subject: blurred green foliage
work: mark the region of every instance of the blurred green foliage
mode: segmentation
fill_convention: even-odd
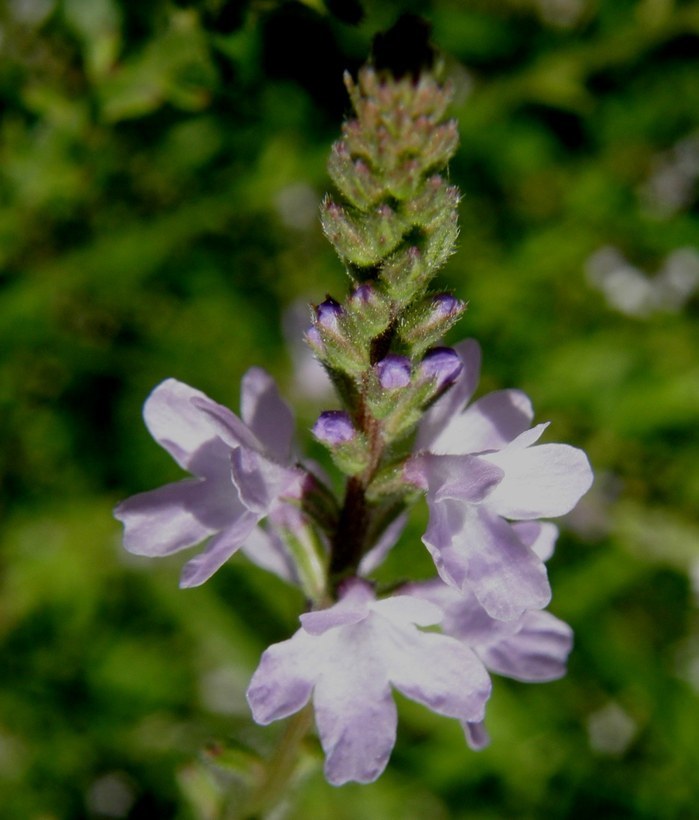
[[[246,683],[264,645],[290,635],[303,604],[297,593],[238,558],[201,589],[178,591],[179,556],[154,563],[125,555],[110,509],[118,499],[178,477],[178,470],[149,438],[140,419],[140,405],[154,384],[172,375],[237,408],[239,378],[251,363],[266,366],[297,399],[301,440],[322,405],[298,382],[280,326],[289,305],[344,291],[345,277],[321,235],[316,207],[327,184],[324,160],[348,107],[340,76],[364,62],[373,36],[407,10],[423,14],[449,60],[462,141],[450,175],[463,191],[460,247],[441,280],[471,304],[460,333],[478,336],[485,350],[482,390],[519,385],[532,396],[539,418],[553,420],[549,438],[584,446],[596,467],[596,486],[568,521],[551,568],[555,613],[571,622],[578,638],[567,679],[547,686],[497,681],[488,716],[493,745],[480,755],[467,751],[458,726],[402,699],[399,743],[387,774],[373,786],[333,789],[323,781],[313,741],[286,809],[292,818],[673,818],[696,818],[699,801],[699,520],[699,325],[699,3],[688,0],[427,0],[400,3],[273,0],[8,0],[0,9],[0,784],[3,818],[220,818],[234,807],[240,778],[255,777],[254,753],[271,750],[281,727],[252,727],[244,700]],[[426,574],[419,513],[389,561]]]

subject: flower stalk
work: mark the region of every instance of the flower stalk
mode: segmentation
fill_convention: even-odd
[[[164,556],[206,541],[203,551],[184,566],[181,586],[201,585],[237,552],[303,590],[308,606],[294,635],[265,649],[246,694],[256,723],[265,724],[294,715],[246,806],[247,817],[260,816],[276,804],[293,778],[300,743],[311,725],[311,700],[329,783],[372,782],[383,772],[395,742],[397,717],[393,688],[437,713],[459,720],[470,747],[479,749],[489,741],[483,722],[493,672],[526,682],[560,678],[573,641],[569,628],[544,610],[552,596],[545,565],[553,550],[557,528],[541,519],[567,514],[592,484],[591,469],[583,451],[561,444],[539,444],[547,424],[535,424],[530,400],[518,390],[500,390],[472,401],[480,375],[481,351],[474,339],[445,348],[442,337],[465,314],[465,302],[431,286],[435,275],[455,248],[459,194],[443,172],[459,141],[455,121],[445,118],[451,91],[437,79],[439,66],[398,77],[371,65],[345,81],[354,111],[330,153],[329,172],[338,192],[322,201],[321,223],[352,281],[343,300],[329,296],[313,307],[306,342],[335,385],[340,407],[321,412],[312,430],[346,480],[340,500],[315,467],[295,454],[292,414],[268,373],[253,367],[242,380],[240,416],[173,378],[161,383],[146,401],[144,416],[152,435],[192,477],[121,502],[114,513],[125,524],[124,546],[138,555]],[[409,508],[424,495],[430,518],[422,540],[434,561],[436,576],[427,582],[385,584],[380,595],[370,577],[403,533]]]
[[[345,81],[356,116],[344,125],[342,137],[332,148],[328,169],[339,193],[340,202],[328,195],[321,208],[323,229],[339,255],[356,287],[342,304],[330,298],[316,308],[310,344],[335,383],[345,385],[338,393],[357,432],[351,444],[326,441],[336,463],[349,476],[337,528],[331,541],[330,582],[332,589],[346,576],[355,574],[363,555],[371,546],[367,541],[376,507],[366,492],[389,458],[409,455],[409,437],[425,409],[442,387],[435,378],[418,378],[420,358],[463,314],[464,304],[448,294],[424,295],[438,268],[452,252],[457,234],[456,209],[459,194],[440,174],[459,142],[454,120],[443,120],[451,92],[428,72],[399,79],[368,66],[360,70],[357,83],[346,73]],[[357,457],[358,444],[363,450],[363,460]]]

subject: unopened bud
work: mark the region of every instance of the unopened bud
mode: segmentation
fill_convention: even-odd
[[[464,306],[463,302],[450,294],[446,293],[442,293],[432,297],[433,314],[435,318],[445,319],[461,312]]]
[[[440,390],[452,383],[460,373],[463,367],[463,363],[454,349],[445,347],[435,347],[426,353],[419,366],[419,375],[425,379],[433,379]]]
[[[411,362],[407,357],[393,354],[390,354],[375,365],[377,376],[382,388],[388,390],[392,390],[405,387],[410,383],[411,375]]]
[[[356,429],[349,414],[345,411],[335,410],[321,413],[314,426],[312,431],[317,440],[327,447],[336,465],[347,475],[355,475],[366,469],[370,456],[365,435]]]
[[[399,330],[401,339],[411,350],[412,355],[419,355],[433,345],[438,344],[447,331],[451,328],[463,313],[465,309],[465,303],[448,293],[441,293],[427,298],[413,307],[408,313]]]
[[[328,297],[315,308],[317,321],[319,325],[329,330],[337,330],[339,320],[343,313],[343,309],[339,303],[331,297]]]
[[[323,363],[332,370],[356,375],[362,372],[369,366],[368,353],[364,345],[358,345],[352,331],[352,322],[345,309],[335,300],[329,296],[314,308],[315,318],[313,326],[306,334],[308,344]]]
[[[327,446],[332,447],[344,444],[350,441],[356,436],[357,432],[348,413],[339,410],[322,412],[316,421],[312,430],[313,435],[321,442]]]
[[[375,292],[373,287],[369,284],[364,283],[355,288],[355,289],[350,296],[350,303],[355,307],[370,305],[375,297]]]

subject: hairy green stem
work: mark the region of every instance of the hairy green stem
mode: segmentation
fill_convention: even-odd
[[[280,801],[295,773],[299,762],[299,748],[312,724],[312,709],[310,704],[289,719],[278,745],[265,768],[265,774],[249,796],[239,817],[243,820],[262,820]]]

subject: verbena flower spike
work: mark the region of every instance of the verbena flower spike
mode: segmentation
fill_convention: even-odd
[[[432,286],[436,273],[455,249],[459,194],[443,172],[459,141],[455,121],[445,118],[451,91],[428,69],[398,77],[369,64],[346,82],[354,112],[331,152],[328,170],[338,192],[324,199],[321,209],[322,228],[345,266],[351,284],[345,297],[327,296],[312,307],[305,341],[325,368],[337,392],[337,406],[322,410],[311,430],[345,478],[343,496],[337,499],[318,471],[293,449],[293,417],[267,373],[254,367],[243,378],[240,417],[188,386],[169,378],[147,399],[143,414],[151,434],[192,477],[120,503],[115,514],[125,524],[124,547],[141,555],[164,556],[207,540],[203,550],[183,567],[181,586],[200,585],[241,548],[255,562],[303,588],[310,604],[293,636],[266,649],[247,691],[253,717],[261,725],[290,716],[312,702],[329,782],[371,782],[384,771],[397,735],[393,689],[462,724],[471,747],[480,748],[488,741],[483,722],[492,672],[525,681],[546,681],[562,676],[573,638],[569,627],[544,610],[551,596],[545,565],[558,531],[542,519],[567,514],[591,485],[592,473],[583,451],[563,444],[538,443],[547,425],[534,424],[530,400],[518,390],[500,390],[472,401],[479,380],[481,351],[474,339],[446,348],[442,338],[464,314],[465,302]],[[430,517],[423,541],[435,563],[435,578],[381,593],[369,578],[402,533],[409,508],[425,495]]]

